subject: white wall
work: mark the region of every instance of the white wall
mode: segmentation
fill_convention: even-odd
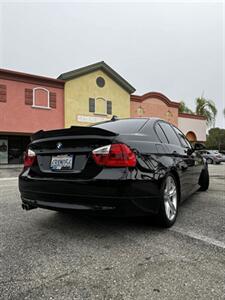
[[[206,124],[206,120],[197,119],[181,117],[178,117],[178,127],[185,135],[190,131],[194,132],[197,138],[197,141],[206,141],[206,131],[207,127]]]

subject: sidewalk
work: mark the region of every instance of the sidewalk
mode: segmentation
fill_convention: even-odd
[[[22,170],[23,166],[24,165],[0,165],[0,180],[4,178],[13,178],[18,177],[18,176]]]

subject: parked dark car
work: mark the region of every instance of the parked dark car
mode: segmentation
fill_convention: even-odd
[[[166,227],[172,226],[176,219],[178,211],[178,205],[193,192],[199,189],[203,191],[207,190],[209,185],[209,178],[207,164],[198,151],[203,148],[203,144],[196,144],[192,147],[181,131],[174,126],[164,121],[153,118],[133,118],[108,121],[88,127],[73,127],[66,129],[47,131],[40,131],[33,135],[24,160],[24,169],[19,177],[19,188],[22,200],[22,207],[27,210],[39,207],[56,210],[74,210],[89,213],[99,213],[115,215],[146,215],[157,214],[162,225]]]

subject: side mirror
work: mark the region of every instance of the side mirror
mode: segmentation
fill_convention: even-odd
[[[193,146],[194,151],[198,151],[201,150],[206,149],[206,146],[204,144],[200,143],[195,143]]]

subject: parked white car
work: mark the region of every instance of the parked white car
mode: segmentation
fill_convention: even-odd
[[[225,162],[225,156],[220,153],[216,150],[202,150],[201,153],[202,155],[206,160],[208,164],[220,164],[221,162]]]

